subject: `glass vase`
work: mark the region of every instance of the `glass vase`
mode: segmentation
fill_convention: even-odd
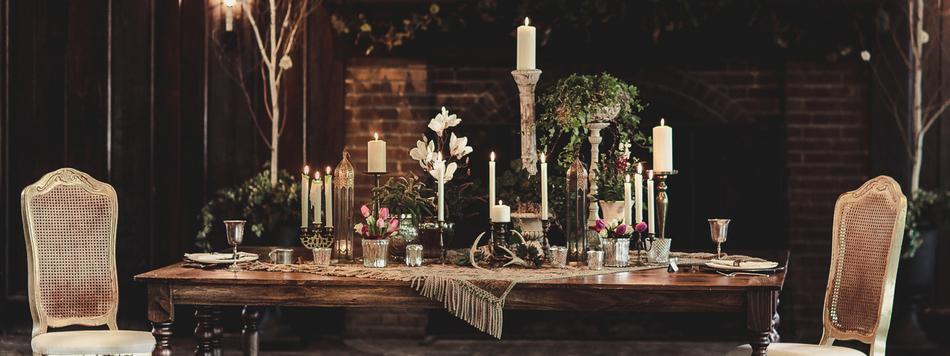
[[[610,267],[627,267],[629,264],[629,250],[630,238],[607,238],[602,240],[602,245],[604,253],[604,265]]]
[[[397,260],[405,257],[406,246],[409,245],[418,243],[419,237],[419,232],[418,227],[412,214],[401,214],[397,216],[399,220],[398,229],[398,233],[392,236],[390,239],[391,254],[393,258]]]
[[[364,267],[373,268],[382,268],[387,266],[389,257],[389,239],[363,239],[362,243],[363,263]]]
[[[354,230],[351,228],[355,225],[354,216],[354,210],[355,198],[354,194],[355,180],[355,170],[349,159],[349,153],[345,149],[342,153],[342,159],[333,172],[333,221],[335,228],[333,232],[334,236],[334,258],[343,261],[351,261],[354,257]]]

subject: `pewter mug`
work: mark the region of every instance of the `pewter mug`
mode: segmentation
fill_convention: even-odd
[[[268,255],[270,259],[273,263],[280,264],[293,264],[293,249],[276,248],[269,252]]]
[[[716,254],[717,258],[721,258],[721,244],[727,242],[728,227],[731,219],[708,219],[710,227],[711,240],[717,245],[717,249]]]

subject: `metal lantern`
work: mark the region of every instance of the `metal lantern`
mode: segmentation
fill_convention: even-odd
[[[566,191],[565,232],[568,246],[568,256],[571,261],[582,261],[586,259],[588,223],[587,225],[588,203],[588,172],[581,160],[578,157],[569,168],[566,174],[567,181],[566,187]]]
[[[354,212],[355,198],[354,194],[355,180],[355,170],[349,159],[349,153],[345,149],[342,154],[342,159],[333,172],[333,188],[334,192],[333,211],[333,224],[337,227],[334,231],[334,240],[333,253],[336,258],[342,260],[353,260],[354,254]]]

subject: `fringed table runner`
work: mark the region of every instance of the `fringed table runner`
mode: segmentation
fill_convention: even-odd
[[[666,267],[657,265],[620,268],[606,268],[602,270],[589,270],[583,267],[552,268],[547,266],[535,269],[515,268],[502,268],[487,270],[451,265],[430,264],[419,267],[409,267],[398,265],[391,265],[385,268],[368,268],[355,264],[344,264],[325,266],[306,264],[281,265],[257,261],[241,265],[243,269],[253,271],[292,272],[302,272],[328,276],[370,278],[374,279],[404,281],[426,298],[441,302],[450,313],[480,330],[496,338],[501,339],[503,318],[502,312],[507,296],[517,283],[581,276],[599,275]]]

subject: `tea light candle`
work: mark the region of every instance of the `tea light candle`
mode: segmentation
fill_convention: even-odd
[[[504,205],[502,201],[499,201],[497,205],[493,206],[491,212],[491,221],[497,223],[506,223],[510,222],[510,206]]]
[[[325,215],[326,217],[326,227],[333,227],[333,209],[332,186],[332,172],[331,167],[327,166],[326,169],[326,174],[324,178],[324,189],[326,209]]]
[[[524,25],[517,27],[517,60],[516,69],[521,70],[531,70],[536,69],[536,29],[534,26],[530,26],[528,17],[525,17]]]
[[[386,173],[386,142],[379,139],[378,133],[374,133],[374,140],[369,141],[367,144],[367,171],[370,173]]]

